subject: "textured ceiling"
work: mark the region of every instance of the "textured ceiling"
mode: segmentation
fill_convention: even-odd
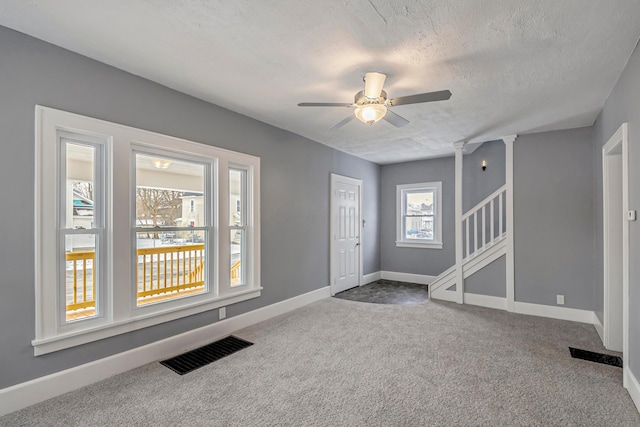
[[[450,155],[456,141],[480,142],[515,133],[519,134],[592,125],[640,37],[640,0],[476,0],[420,1],[398,0],[237,0],[1,0],[0,24],[36,37],[170,87],[363,158],[382,164]],[[354,120],[338,130],[328,129],[351,113],[347,108],[299,108],[298,101],[351,102],[355,93],[363,88],[361,79],[367,70],[387,73],[385,88],[391,98],[449,88],[453,94],[449,101],[392,107],[394,111],[411,121],[407,126],[398,129],[383,121],[370,127]]]

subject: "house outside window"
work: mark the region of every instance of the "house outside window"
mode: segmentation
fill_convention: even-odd
[[[143,146],[138,147],[134,145],[132,159],[135,165],[135,213],[137,226],[133,232],[133,238],[136,243],[136,306],[161,303],[207,292],[210,285],[209,274],[216,274],[207,261],[212,245],[210,241],[213,232],[211,211],[201,213],[199,223],[191,219],[187,225],[182,222],[184,194],[198,194],[203,206],[210,206],[215,195],[209,181],[214,165],[212,161],[183,153],[180,157],[170,152]],[[189,216],[194,217],[195,199],[189,198]],[[161,169],[156,164],[163,164]]]
[[[397,226],[396,247],[402,247],[429,248],[442,249],[442,182],[431,182],[429,183],[422,183],[398,185],[396,189],[397,209]]]
[[[39,106],[36,110],[36,273],[36,329],[33,343],[35,355],[44,354],[195,314],[260,296],[260,158]]]

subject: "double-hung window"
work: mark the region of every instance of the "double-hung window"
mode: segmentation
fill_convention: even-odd
[[[57,182],[60,196],[57,212],[59,235],[59,249],[55,258],[58,269],[57,281],[62,285],[57,293],[58,305],[70,308],[57,314],[59,324],[66,326],[78,319],[98,318],[105,310],[106,297],[104,293],[107,241],[105,234],[105,224],[107,220],[105,206],[105,151],[107,140],[86,135],[80,138],[76,134],[60,131],[57,146],[60,171]]]
[[[247,271],[243,259],[246,259],[247,235],[247,213],[252,210],[247,206],[247,170],[241,166],[230,166],[229,171],[229,232],[230,244],[229,248],[230,254],[230,270],[229,283],[231,288],[244,285],[247,281]]]
[[[259,192],[260,160],[252,156],[48,108],[37,106],[36,111],[36,334],[33,344],[36,356],[165,322],[260,296],[260,265]]]
[[[142,306],[204,293],[211,288],[208,273],[215,274],[215,270],[207,260],[211,258],[211,250],[214,246],[211,239],[214,235],[212,211],[212,201],[215,196],[211,179],[216,159],[184,154],[179,154],[143,146],[134,146],[132,155],[135,166],[135,225],[133,234],[136,250],[136,306]],[[200,209],[195,210],[197,199]]]
[[[441,182],[431,182],[429,183],[422,183],[398,185],[396,190],[397,220],[397,230],[396,247],[413,247],[442,249],[442,187]]]

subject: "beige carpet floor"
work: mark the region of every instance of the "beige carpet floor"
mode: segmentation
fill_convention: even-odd
[[[595,351],[604,351],[593,326],[435,301],[406,305],[370,304],[329,298],[235,333],[256,344],[182,377],[157,362],[0,418],[0,426],[409,426],[640,426],[640,416],[622,383],[622,369],[569,357],[569,346]]]

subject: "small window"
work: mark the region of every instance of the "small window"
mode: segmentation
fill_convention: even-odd
[[[441,225],[442,205],[441,182],[397,185],[397,232],[396,247],[413,247],[442,249],[442,229]]]

